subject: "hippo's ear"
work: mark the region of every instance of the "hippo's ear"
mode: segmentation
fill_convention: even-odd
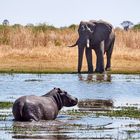
[[[57,88],[59,94],[60,93],[62,92],[60,88]]]

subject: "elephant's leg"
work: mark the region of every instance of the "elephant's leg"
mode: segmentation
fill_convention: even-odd
[[[98,54],[99,54],[98,50],[95,50],[96,56],[96,67],[95,72],[99,72],[99,67],[100,69],[99,62],[99,58]]]
[[[80,46],[78,46],[78,73],[82,72],[81,71],[83,58],[84,47]]]
[[[98,46],[97,49],[95,51],[97,57],[96,62],[96,70],[94,71],[101,73],[105,72],[104,71],[104,42],[103,40],[100,44],[99,48]]]
[[[93,73],[93,69],[92,58],[92,49],[86,47],[86,56],[88,68],[88,73]]]
[[[112,70],[111,69],[111,58],[113,50],[114,45],[114,41],[116,40],[113,40],[111,44],[109,49],[107,50],[106,54],[107,58],[107,62],[105,70],[108,71]]]

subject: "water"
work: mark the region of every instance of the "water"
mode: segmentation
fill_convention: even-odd
[[[91,99],[107,99],[113,100],[115,107],[120,106],[135,106],[140,107],[140,75],[119,75],[115,74],[111,75],[104,74],[106,75],[82,74],[83,75],[75,74],[43,74],[39,75],[33,74],[15,74],[11,75],[5,74],[0,74],[0,101],[10,101],[14,102],[17,98],[23,95],[37,95],[39,96],[44,94],[53,88],[58,87],[63,89],[80,100]],[[69,139],[67,138],[76,139],[80,139],[84,138],[89,139],[102,139],[100,138],[109,139],[131,139],[140,138],[140,128],[138,125],[140,122],[138,119],[101,117],[98,117],[93,114],[85,116],[77,117],[71,115],[65,115],[59,114],[56,120],[52,121],[43,121],[35,123],[27,123],[16,122],[12,121],[13,117],[10,109],[8,110],[0,110],[0,114],[4,113],[9,114],[5,121],[0,121],[0,139],[8,140],[13,139],[24,139],[22,138],[31,139],[51,139],[55,140],[60,139]],[[68,110],[65,107],[64,110]]]
[[[34,94],[39,96],[44,94],[50,90],[55,87],[59,87],[67,91],[74,96],[75,96],[81,99],[111,99],[114,101],[115,105],[116,106],[129,104],[133,104],[140,103],[140,75],[89,75],[85,74],[81,75],[75,74],[48,74],[44,75],[22,74],[9,75],[5,74],[7,75],[0,75],[0,94],[2,95],[0,98],[1,101],[13,101],[17,98],[23,95],[30,95]]]

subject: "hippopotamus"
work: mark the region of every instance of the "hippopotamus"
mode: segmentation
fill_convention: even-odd
[[[19,98],[14,102],[12,110],[14,116],[14,120],[17,121],[31,121],[48,120],[54,120],[57,116],[59,112],[63,106],[70,107],[75,105],[78,103],[78,99],[69,95],[66,91],[62,90],[59,88],[54,88],[46,94],[41,96],[30,95],[28,96],[23,96]]]

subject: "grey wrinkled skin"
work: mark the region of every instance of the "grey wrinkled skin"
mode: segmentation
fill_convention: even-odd
[[[60,109],[64,106],[69,107],[73,106],[77,104],[78,100],[77,98],[73,97],[66,92],[67,91],[62,90],[59,88],[55,88],[46,94],[42,96],[37,96],[33,95],[27,96],[23,96],[19,98],[14,102],[12,110],[14,117],[16,121],[31,121],[48,120],[54,120],[57,116]]]
[[[95,72],[103,73],[106,70],[110,70],[111,68],[111,58],[115,40],[115,36],[113,26],[110,24],[104,21],[98,21],[92,20],[88,22],[81,21],[78,30],[79,37],[78,39],[74,45],[67,47],[73,47],[77,45],[78,45],[78,73],[80,73],[81,72],[83,56],[84,48],[85,50],[86,58],[88,67],[88,71],[89,73],[93,73],[92,55],[92,48],[95,52],[96,56],[96,67]],[[106,52],[107,62],[105,70],[104,68],[104,55]]]

